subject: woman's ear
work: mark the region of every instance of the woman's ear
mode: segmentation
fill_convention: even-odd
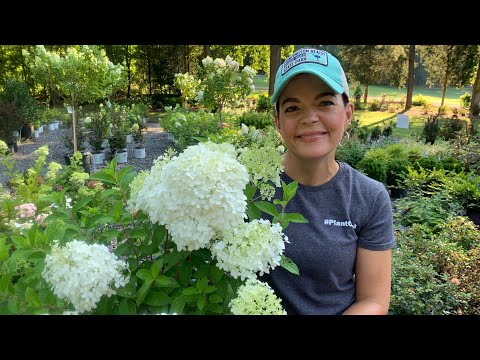
[[[352,102],[349,102],[346,106],[346,114],[344,126],[345,128],[349,128],[348,127],[353,118],[354,108],[354,106]]]
[[[275,115],[275,126],[277,130],[277,131],[281,132],[281,127],[278,115]]]

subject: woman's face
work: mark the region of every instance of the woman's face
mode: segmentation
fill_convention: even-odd
[[[300,160],[327,159],[334,159],[336,147],[341,140],[343,135],[353,116],[353,104],[349,103],[345,106],[341,94],[335,94],[319,77],[309,74],[299,74],[290,80],[279,97],[279,111],[275,120],[277,128],[286,143],[289,152]]]

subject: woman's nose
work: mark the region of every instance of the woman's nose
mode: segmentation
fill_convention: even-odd
[[[310,109],[306,112],[302,122],[306,124],[310,124],[319,121],[319,116],[318,112],[316,108],[311,108],[313,109]]]

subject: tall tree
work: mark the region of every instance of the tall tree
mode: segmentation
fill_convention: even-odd
[[[130,98],[131,84],[131,71],[130,64],[129,49],[129,45],[125,45],[125,61],[127,72],[128,85],[127,92],[127,98]]]
[[[210,45],[203,45],[203,57],[205,57],[210,56],[211,58],[211,54]]]
[[[480,58],[477,63],[477,70],[474,83],[472,90],[472,99],[469,113],[469,117],[472,122],[476,121],[478,116],[478,109],[480,109]]]
[[[407,87],[407,93],[405,109],[406,110],[410,109],[412,106],[413,89],[414,85],[414,79],[415,57],[415,45],[410,45],[409,48],[408,72]]]
[[[270,45],[270,69],[269,84],[268,95],[270,96],[273,94],[274,90],[274,84],[276,72],[279,67],[280,67],[282,58],[281,57],[281,46],[279,45]]]
[[[342,65],[350,80],[356,80],[365,86],[364,99],[364,105],[367,104],[369,85],[385,82],[397,87],[401,86],[405,83],[407,72],[407,58],[404,47],[399,45],[341,45],[339,55],[342,60]]]
[[[73,151],[77,152],[76,129],[76,107],[79,103],[86,102],[91,102],[97,99],[105,97],[126,85],[123,66],[119,65],[113,65],[108,59],[104,50],[100,50],[97,46],[81,46],[77,51],[77,48],[68,48],[65,56],[60,56],[56,53],[47,51],[44,46],[40,45],[36,47],[34,55],[25,51],[24,54],[28,59],[28,63],[36,79],[39,83],[44,83],[53,82],[66,97],[66,101],[72,108]]]

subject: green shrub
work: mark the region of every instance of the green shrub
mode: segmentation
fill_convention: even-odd
[[[270,101],[271,97],[267,95],[269,94],[262,94],[264,93],[260,94],[257,101],[256,110],[258,112],[266,112],[273,113],[274,107],[274,106],[270,104]]]
[[[429,143],[433,145],[434,144],[436,139],[440,132],[440,126],[438,120],[438,115],[434,115],[436,116],[429,116],[422,130],[422,135],[425,140],[425,143]]]
[[[403,180],[408,172],[407,168],[411,165],[409,161],[403,158],[393,158],[388,161],[387,166],[386,184],[393,187],[398,188],[403,188]]]
[[[371,129],[371,140],[373,141],[378,140],[382,132],[382,128],[378,125],[377,125],[372,128]]]
[[[447,114],[448,110],[449,110],[448,106],[444,105],[438,108],[438,115],[443,115]]]
[[[394,315],[434,315],[455,314],[465,303],[464,299],[458,299],[458,295],[457,286],[450,281],[447,276],[439,276],[432,265],[423,263],[411,249],[401,247],[393,251],[392,262],[392,275],[391,298],[389,314]]]
[[[380,101],[375,99],[376,100],[374,100],[368,104],[368,110],[371,111],[380,111],[381,109],[381,103]]]
[[[427,104],[427,100],[420,94],[418,95],[413,97],[412,100],[412,105],[415,106],[423,106]]]
[[[365,174],[371,178],[379,181],[383,183],[386,181],[387,172],[386,163],[376,158],[363,158],[358,164],[358,169]]]
[[[457,244],[461,246],[464,250],[469,250],[473,248],[480,248],[480,233],[475,225],[468,217],[462,216],[457,216],[453,217],[450,217],[445,224],[441,225],[442,233],[446,240]]]
[[[471,93],[467,93],[467,92],[463,94],[465,95],[460,96],[460,100],[461,104],[464,109],[469,110],[471,103]]]
[[[268,127],[274,126],[274,118],[270,112],[266,112],[247,111],[249,112],[245,112],[240,116],[239,116],[236,122],[239,127],[242,123],[248,126],[253,126],[258,129],[264,129]]]
[[[449,140],[456,138],[461,135],[461,132],[464,127],[465,122],[459,119],[455,115],[450,119],[444,119],[443,123],[440,130],[440,134],[444,140],[448,141]]]
[[[358,163],[364,158],[366,150],[364,145],[357,141],[351,140],[346,142],[341,146],[337,147],[336,154],[336,160],[344,162],[356,169],[358,167]]]

